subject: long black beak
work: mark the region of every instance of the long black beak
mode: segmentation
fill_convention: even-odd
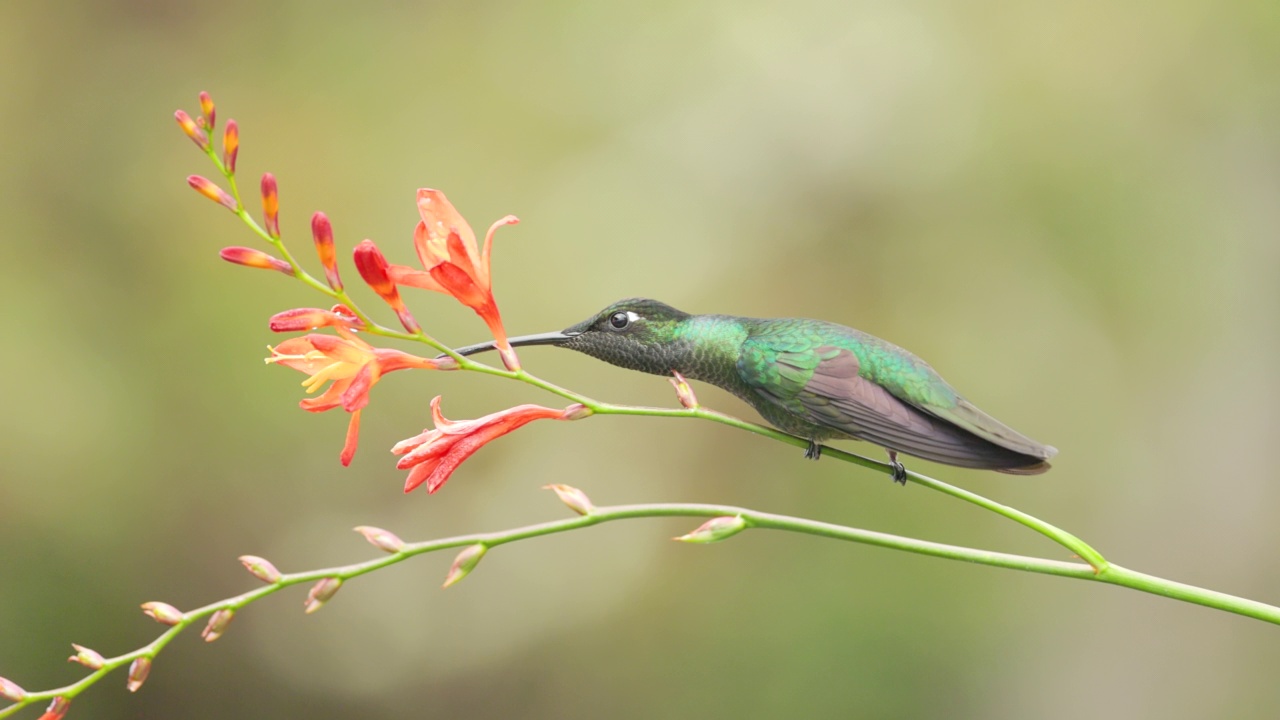
[[[537,345],[558,345],[580,334],[579,332],[561,331],[550,332],[509,338],[509,344],[514,347]],[[496,346],[494,340],[458,348],[454,351],[460,355],[467,356],[488,351],[495,350]]]

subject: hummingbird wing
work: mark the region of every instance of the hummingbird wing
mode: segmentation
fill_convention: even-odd
[[[798,338],[765,334],[749,337],[744,343],[738,366],[740,376],[763,400],[819,426],[916,456],[952,465],[1019,472],[1041,472],[1049,467],[1040,461],[1046,456],[1027,446],[1012,447],[933,412],[932,404],[920,406],[863,376],[860,360],[850,349],[831,345],[813,345]]]

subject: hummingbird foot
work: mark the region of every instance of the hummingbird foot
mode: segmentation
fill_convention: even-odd
[[[892,470],[892,478],[893,482],[906,486],[907,474],[905,467],[897,458],[897,452],[889,449],[888,453]]]
[[[804,456],[806,459],[810,459],[815,461],[819,460],[821,456],[822,446],[813,440],[810,440],[808,446],[805,451]]]

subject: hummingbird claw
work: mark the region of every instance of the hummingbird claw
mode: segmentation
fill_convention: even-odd
[[[819,460],[821,456],[822,446],[815,441],[810,440],[808,446],[805,451],[804,456],[806,459],[810,459],[815,461]]]
[[[889,449],[888,453],[890,460],[890,465],[892,469],[892,478],[893,482],[906,486],[907,472],[904,465],[897,460],[897,452]]]

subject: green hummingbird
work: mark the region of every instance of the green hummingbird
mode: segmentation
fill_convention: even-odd
[[[855,329],[830,322],[797,318],[764,319],[714,314],[689,314],[653,299],[635,298],[617,301],[593,316],[565,330],[510,338],[511,346],[548,345],[572,349],[624,368],[660,375],[679,374],[723,388],[750,404],[775,428],[809,440],[806,457],[818,459],[822,440],[850,439],[870,442],[887,449],[895,481],[905,484],[906,470],[896,457],[902,453],[944,464],[1016,474],[1044,473],[1057,450],[1026,437],[971,404],[924,361],[901,347]],[[459,348],[457,353],[467,355],[494,349],[493,341]]]

